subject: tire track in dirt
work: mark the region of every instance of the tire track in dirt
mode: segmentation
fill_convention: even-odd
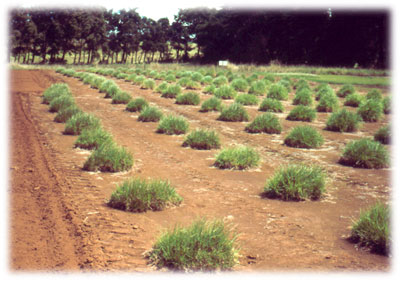
[[[82,253],[82,242],[78,237],[80,232],[79,228],[74,222],[70,214],[71,209],[62,201],[62,192],[67,187],[61,175],[51,163],[53,156],[43,145],[47,142],[36,129],[31,117],[29,95],[19,92],[12,92],[11,131],[11,141],[12,145],[11,158],[11,193],[10,198],[11,202],[10,239],[11,252],[10,265],[11,269],[36,270],[71,270],[80,268]]]

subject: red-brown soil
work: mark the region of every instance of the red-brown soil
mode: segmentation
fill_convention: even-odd
[[[323,130],[328,114],[319,112],[317,120],[309,124],[320,129],[325,139],[323,148],[311,150],[295,149],[283,145],[283,140],[291,127],[305,123],[284,120],[292,105],[285,101],[285,113],[279,114],[283,127],[282,135],[249,134],[244,131],[246,122],[240,123],[217,121],[218,113],[199,113],[200,106],[175,105],[173,99],[165,99],[149,90],[142,90],[130,83],[114,79],[120,87],[136,97],[141,96],[162,109],[164,113],[176,113],[187,117],[191,128],[214,128],[220,135],[223,146],[238,144],[250,145],[258,150],[263,160],[259,168],[244,171],[220,170],[212,166],[217,150],[201,151],[181,147],[184,136],[169,136],[155,133],[157,123],[137,122],[138,114],[125,111],[125,105],[114,105],[96,90],[74,78],[68,78],[51,70],[13,70],[11,74],[10,99],[11,104],[10,201],[10,269],[15,270],[60,270],[154,271],[142,254],[149,250],[162,231],[177,224],[188,225],[197,217],[221,218],[235,225],[239,234],[240,264],[233,269],[239,271],[389,271],[391,259],[359,248],[347,241],[353,220],[357,219],[361,208],[366,208],[379,200],[390,201],[390,169],[370,170],[341,166],[338,162],[342,149],[349,140],[373,135],[379,127],[389,122],[390,115],[376,123],[365,123],[358,133],[336,133]],[[53,122],[54,114],[48,112],[48,106],[41,104],[41,93],[54,82],[68,83],[77,103],[83,110],[99,117],[105,129],[111,133],[117,143],[124,146],[134,154],[135,164],[131,171],[120,173],[94,173],[82,171],[82,166],[90,152],[72,147],[76,137],[61,134],[65,125]],[[108,208],[105,203],[118,183],[131,176],[146,178],[169,179],[184,200],[181,206],[158,212],[130,213]],[[328,173],[327,191],[320,201],[289,202],[260,198],[266,180],[282,165],[297,162],[313,163],[324,167]],[[256,106],[247,107],[252,119],[258,112]],[[202,101],[209,96],[201,94]]]

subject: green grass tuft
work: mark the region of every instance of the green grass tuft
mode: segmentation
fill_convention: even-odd
[[[203,102],[200,109],[200,112],[218,111],[220,111],[222,108],[222,104],[221,99],[220,99],[216,97],[211,97]]]
[[[250,133],[261,133],[276,134],[280,134],[282,130],[282,127],[277,117],[271,113],[265,113],[260,115],[259,115],[249,124],[245,127],[245,130]]]
[[[99,127],[95,127],[97,128],[93,128],[83,129],[81,133],[75,142],[75,147],[78,147],[84,149],[93,150],[91,149],[96,149],[106,142],[110,142],[112,141],[112,137],[110,133],[106,132],[103,128]]]
[[[298,105],[311,106],[313,102],[312,93],[310,89],[304,87],[297,90],[295,96],[293,100],[293,105]]]
[[[316,117],[316,111],[312,108],[308,106],[300,105],[298,105],[291,110],[286,119],[288,120],[295,121],[301,121],[312,122]]]
[[[244,105],[257,105],[259,101],[257,97],[255,95],[251,94],[240,94],[235,98],[235,102]]]
[[[391,132],[390,125],[385,125],[378,129],[378,130],[374,135],[374,140],[379,142],[383,144],[390,144],[391,142],[392,136]]]
[[[344,105],[346,106],[357,107],[364,101],[364,97],[359,94],[355,93],[349,95],[347,95],[345,99]]]
[[[113,95],[112,100],[112,104],[128,104],[131,99],[132,99],[131,95],[124,91],[119,91]]]
[[[188,93],[179,94],[176,99],[176,104],[185,105],[198,105],[200,102],[200,98],[198,94],[193,92],[186,92]]]
[[[348,95],[355,93],[355,89],[353,85],[349,84],[347,84],[343,85],[337,92],[336,95],[339,97],[346,97]]]
[[[186,147],[188,146],[195,149],[203,150],[207,150],[220,148],[220,140],[218,135],[215,131],[200,129],[196,129],[196,130],[187,135],[182,145],[182,146]]]
[[[383,105],[381,101],[376,99],[368,99],[360,105],[357,112],[365,122],[376,122],[380,120],[383,114]]]
[[[177,95],[181,93],[182,90],[180,85],[178,84],[174,84],[172,85],[168,85],[166,89],[162,91],[161,97],[166,98],[176,98]]]
[[[352,141],[346,145],[342,155],[339,160],[339,163],[348,166],[356,167],[360,168],[377,169],[388,167],[389,163],[389,153],[382,144],[376,141],[372,140],[368,138],[363,138],[363,139]]]
[[[222,85],[214,91],[214,96],[223,99],[231,99],[235,98],[237,94],[235,90],[231,86],[227,85]]]
[[[126,110],[130,112],[141,112],[145,107],[149,106],[148,102],[143,98],[139,97],[139,98],[134,99],[129,102],[126,107]]]
[[[345,109],[340,110],[340,111],[332,113],[329,117],[326,123],[326,129],[330,131],[345,132],[354,132],[358,129],[361,118],[355,113],[353,113]]]
[[[236,169],[241,170],[253,167],[256,167],[259,163],[260,157],[257,151],[250,147],[241,145],[231,148],[224,148],[221,152],[216,155],[216,161],[213,165],[221,169]]]
[[[269,98],[265,98],[261,103],[258,110],[260,111],[271,112],[283,112],[284,108],[281,101],[276,99]]]
[[[158,239],[153,248],[147,255],[151,262],[153,264],[159,268],[166,267],[175,270],[190,271],[199,271],[226,270],[231,268],[238,262],[237,257],[237,248],[236,243],[237,235],[233,234],[232,230],[225,225],[222,220],[207,221],[204,219],[194,221],[189,227],[183,227],[177,226],[173,229],[162,234]]]
[[[268,180],[264,188],[264,196],[271,198],[278,198],[285,201],[289,200],[296,201],[304,200],[309,198],[313,200],[319,199],[325,190],[325,181],[326,175],[320,167],[316,166],[312,166],[292,164],[277,171],[272,178]]]
[[[144,180],[136,178],[132,178],[124,181],[122,184],[118,185],[115,191],[111,195],[110,199],[107,203],[108,206],[113,208],[131,212],[146,212],[147,210],[160,211],[171,205],[178,205],[184,200],[176,192],[175,190],[168,181],[158,180]]]
[[[239,122],[245,121],[249,121],[249,116],[247,112],[242,105],[241,105],[237,103],[233,103],[228,107],[222,109],[220,116],[219,115],[218,120],[222,121]]]
[[[71,95],[70,89],[69,88],[67,84],[63,83],[55,83],[57,84],[53,84],[43,92],[42,99],[42,103],[45,104],[50,104],[50,103],[53,99],[62,95]]]
[[[172,115],[168,115],[163,117],[162,117],[157,128],[157,133],[160,133],[170,135],[174,135],[185,134],[187,131],[189,127],[189,123],[188,122],[185,118],[181,116]]]
[[[364,247],[370,248],[372,252],[381,254],[385,255],[389,254],[391,245],[390,230],[389,223],[390,225],[390,211],[388,206],[380,202],[378,202],[368,209],[361,212],[358,221],[355,221],[352,226],[350,240]]]
[[[267,83],[262,80],[257,80],[259,81],[254,81],[252,82],[248,91],[249,94],[258,95],[256,96],[261,96],[265,94],[266,94],[267,90]]]
[[[232,88],[236,91],[240,92],[244,92],[248,89],[249,85],[246,79],[241,78],[237,78],[233,80],[232,81],[230,84]]]
[[[95,128],[100,127],[100,120],[96,117],[94,115],[83,112],[79,112],[77,113],[72,116],[66,121],[64,130],[64,134],[71,135],[79,135],[84,129]]]
[[[317,148],[321,146],[324,142],[324,140],[321,134],[314,128],[310,126],[299,126],[293,128],[286,137],[284,141],[285,144],[292,147],[301,148]]]
[[[316,108],[317,111],[320,112],[332,112],[336,110],[339,106],[339,101],[337,97],[333,93],[327,92],[320,97],[319,102]]]
[[[87,171],[115,172],[126,171],[130,169],[133,165],[133,156],[124,148],[118,145],[113,142],[105,142],[92,152],[91,154],[84,164],[83,169]]]
[[[147,106],[143,108],[138,117],[138,121],[145,122],[158,122],[161,118],[163,115],[161,111],[156,107],[151,106]]]
[[[70,106],[75,104],[74,98],[70,95],[68,94],[64,94],[59,96],[58,96],[51,100],[51,101],[49,104],[49,111],[52,112],[57,112]]]
[[[79,109],[75,103],[74,103],[69,106],[64,108],[61,108],[57,113],[54,119],[54,121],[60,123],[64,123],[70,118],[74,115],[78,113],[82,112],[80,108]]]
[[[267,96],[269,98],[271,98],[279,100],[287,100],[288,98],[288,92],[287,88],[284,85],[277,83],[273,84],[272,84],[268,91]]]

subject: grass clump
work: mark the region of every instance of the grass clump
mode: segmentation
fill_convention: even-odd
[[[78,147],[84,149],[93,150],[91,149],[96,149],[106,142],[108,142],[112,141],[112,137],[110,133],[106,132],[103,128],[99,127],[95,127],[97,128],[93,128],[83,129],[81,133],[75,142],[75,147]]]
[[[177,95],[181,93],[182,90],[180,85],[178,84],[174,84],[172,85],[168,85],[166,89],[163,91],[162,92],[161,97],[168,98],[176,98]]]
[[[299,90],[304,88],[310,90],[311,90],[309,85],[307,81],[304,79],[299,79],[295,84],[293,87],[298,91]]]
[[[149,105],[147,101],[143,98],[139,97],[139,98],[134,99],[129,102],[126,107],[126,110],[130,112],[141,112],[143,108],[148,106]]]
[[[293,128],[286,137],[284,141],[284,143],[288,146],[299,148],[317,148],[321,146],[324,142],[324,140],[321,134],[314,128],[310,126],[300,126]]]
[[[231,99],[235,98],[236,94],[237,94],[236,92],[231,86],[227,85],[223,85],[218,88],[216,88],[214,92],[214,96],[215,96],[219,98],[226,99]]]
[[[368,209],[361,212],[358,221],[355,221],[352,226],[350,240],[364,247],[370,248],[371,252],[387,255],[390,250],[390,246],[391,242],[389,225],[390,221],[390,214],[389,207],[381,202],[378,202]]]
[[[222,109],[220,116],[219,115],[218,120],[223,121],[240,122],[245,121],[249,121],[249,116],[247,112],[243,106],[237,103],[233,103],[228,107]]]
[[[339,97],[346,97],[348,95],[355,93],[355,89],[353,85],[349,84],[347,84],[343,85],[337,92],[336,95]]]
[[[357,107],[364,101],[364,97],[359,94],[355,93],[349,95],[347,95],[345,99],[344,105],[346,106]]]
[[[339,160],[339,163],[348,166],[356,167],[360,168],[377,169],[388,167],[389,161],[389,156],[388,152],[382,144],[376,141],[372,140],[368,138],[361,138],[363,139],[352,141],[347,144]]]
[[[155,90],[156,93],[161,93],[166,90],[169,84],[166,82],[164,81],[158,85]]]
[[[80,108],[79,109],[75,103],[72,104],[64,108],[61,108],[57,113],[54,119],[54,121],[60,123],[64,123],[70,118],[74,115],[80,112],[82,112]]]
[[[345,132],[354,132],[358,129],[361,118],[356,114],[349,111],[345,109],[340,110],[340,111],[332,113],[329,117],[326,123],[326,129],[330,131]]]
[[[70,95],[66,94],[62,94],[64,95],[61,95],[52,99],[49,105],[49,111],[52,112],[57,112],[70,106],[75,104],[74,98]]]
[[[189,123],[188,122],[184,117],[180,116],[173,115],[169,115],[161,118],[160,122],[157,129],[157,133],[160,133],[170,135],[177,135],[186,133],[189,127]]]
[[[250,89],[249,87],[248,93],[251,94],[260,96],[264,95],[267,91],[267,84],[263,80],[259,80],[257,81],[253,81],[250,85]]]
[[[318,89],[316,93],[315,98],[317,101],[320,100],[321,97],[327,94],[331,95],[335,95],[334,92],[334,91],[328,84],[324,83],[322,85],[321,83],[319,87],[316,88]]]
[[[117,86],[113,80],[107,80],[105,81],[100,85],[99,90],[101,93],[106,93],[110,87],[115,86]]]
[[[377,89],[373,89],[369,91],[366,96],[366,99],[375,99],[381,101],[383,97],[381,92]]]
[[[151,262],[159,268],[164,267],[175,270],[189,271],[187,270],[196,271],[226,270],[233,267],[237,262],[238,251],[236,245],[237,236],[233,234],[231,229],[225,226],[224,222],[220,220],[207,221],[200,218],[187,227],[176,226],[174,229],[164,233],[158,239],[153,248],[147,255]]]
[[[390,125],[385,125],[378,129],[378,130],[374,135],[374,140],[379,142],[383,144],[389,144],[391,143],[392,133],[391,135]]]
[[[307,88],[302,88],[297,91],[293,100],[293,105],[298,105],[311,106],[313,101],[312,94],[311,90]]]
[[[115,84],[111,85],[106,89],[106,90],[104,98],[113,98],[117,93],[121,92],[120,88]]]
[[[280,100],[278,100],[270,98],[265,98],[261,103],[258,110],[260,111],[271,112],[283,112],[284,108]]]
[[[237,78],[233,80],[232,81],[230,84],[232,88],[236,91],[240,92],[244,92],[248,89],[249,85],[246,79],[241,78]]]
[[[389,114],[391,111],[391,98],[389,97],[385,97],[382,102],[383,108],[384,115],[385,114]]]
[[[96,117],[94,115],[83,112],[79,112],[77,113],[72,116],[66,121],[64,130],[64,134],[71,135],[78,135],[85,129],[100,127],[100,120]]]
[[[301,121],[312,122],[316,117],[316,111],[312,108],[308,106],[300,105],[297,106],[291,110],[286,119],[288,120],[295,121]]]
[[[194,149],[205,150],[216,149],[220,147],[220,140],[218,135],[215,131],[200,129],[196,129],[196,130],[187,135],[182,145],[182,146],[186,147],[188,146]]]
[[[160,211],[171,205],[178,205],[184,200],[176,192],[174,188],[168,181],[158,180],[144,180],[136,178],[132,178],[124,181],[123,183],[117,186],[116,190],[112,193],[107,205],[113,208],[131,212],[146,212],[147,210]]]
[[[223,108],[222,107],[221,99],[220,99],[216,97],[211,97],[203,102],[200,109],[201,112],[218,111],[219,111]]]
[[[279,100],[287,100],[288,98],[288,92],[287,88],[284,85],[277,83],[273,84],[272,84],[268,91],[267,96],[269,98],[271,98]]]
[[[145,122],[158,122],[161,118],[163,114],[162,113],[157,107],[149,106],[147,106],[143,108],[138,117],[138,121]]]
[[[241,170],[257,166],[260,160],[260,157],[257,151],[250,147],[241,145],[231,148],[224,148],[216,157],[216,161],[213,165],[221,169],[236,169]]]
[[[202,85],[208,85],[212,84],[213,79],[212,76],[208,75],[207,75],[203,77],[200,82],[201,82]]]
[[[189,92],[187,93],[179,94],[176,99],[176,104],[187,105],[198,105],[200,102],[200,98],[198,94],[193,92]]]
[[[153,90],[155,88],[156,84],[154,80],[155,79],[149,78],[143,81],[141,85],[141,89],[149,89]]]
[[[264,188],[264,196],[271,198],[278,198],[287,201],[289,200],[294,201],[298,201],[308,199],[316,200],[320,198],[325,189],[325,180],[326,176],[323,170],[317,166],[311,166],[299,164],[292,164],[277,171],[272,178],[268,180]]]
[[[228,80],[225,76],[219,76],[215,78],[214,78],[212,82],[216,87],[220,87],[220,86],[228,84],[229,81]]]
[[[84,164],[83,169],[87,171],[115,172],[126,171],[132,167],[133,163],[133,158],[131,154],[123,147],[119,146],[113,142],[106,142],[101,144],[98,148],[94,150]]]
[[[280,134],[282,130],[282,127],[277,117],[271,113],[265,113],[260,115],[259,115],[249,124],[245,127],[245,130],[250,133],[261,133],[276,134]]]
[[[383,106],[381,101],[380,100],[372,99],[368,99],[360,105],[357,112],[365,122],[375,122],[379,121],[382,116],[383,112]]]
[[[45,104],[50,104],[50,103],[53,99],[62,95],[71,95],[70,90],[67,84],[63,83],[55,83],[57,84],[53,84],[43,92],[42,99],[42,103]]]
[[[132,99],[131,95],[124,91],[118,91],[112,98],[112,104],[128,104],[131,99]]]
[[[320,97],[319,102],[316,108],[317,111],[320,112],[331,112],[335,111],[338,107],[339,106],[339,102],[338,97],[331,93],[327,93],[325,94],[324,94]]]
[[[204,86],[204,89],[201,91],[206,94],[210,94],[214,95],[214,94],[216,90],[217,89],[215,85],[211,84],[209,86],[208,84],[205,88]]]
[[[258,98],[254,95],[250,94],[240,94],[235,98],[235,102],[244,105],[257,105],[259,101],[258,102]]]

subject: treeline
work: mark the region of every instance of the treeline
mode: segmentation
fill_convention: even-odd
[[[102,8],[93,10],[73,9],[66,10],[20,9],[11,11],[11,39],[10,56],[23,63],[32,63],[39,56],[42,63],[65,63],[67,54],[73,56],[73,63],[117,63],[170,62],[174,61],[181,62],[214,63],[220,60],[228,60],[235,63],[267,64],[273,62],[311,65],[378,68],[389,68],[389,12],[385,10],[375,11],[337,11],[328,9],[309,11],[283,10],[239,10],[224,8],[219,10],[206,8],[180,10],[171,24],[166,17],[157,21],[141,16],[134,10],[113,11]],[[197,52],[191,52],[197,46]]]

